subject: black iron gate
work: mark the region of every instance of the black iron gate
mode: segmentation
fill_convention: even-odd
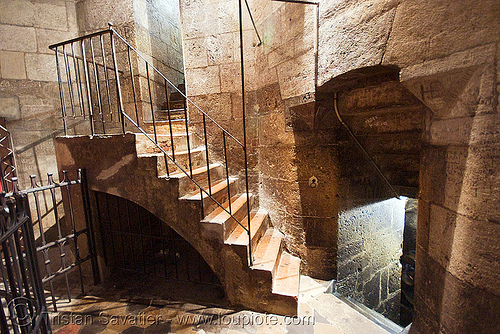
[[[217,286],[222,286],[217,277],[203,258],[191,245],[170,227],[161,220],[139,205],[126,199],[101,192],[95,192],[95,201],[97,205],[97,216],[103,247],[103,255],[106,266],[113,270],[127,273],[158,277],[168,281],[187,282]]]
[[[77,178],[72,182],[64,170],[62,182],[55,182],[52,174],[48,174],[47,185],[38,185],[33,176],[30,189],[20,191],[17,186],[17,179],[13,178],[13,191],[8,193],[0,192],[0,249],[1,255],[0,276],[0,333],[51,333],[48,310],[57,311],[57,303],[64,295],[70,302],[72,297],[72,285],[78,285],[84,294],[84,278],[86,274],[93,277],[94,285],[99,282],[97,263],[87,184],[85,171],[79,170]],[[82,263],[90,263],[89,273],[82,272]],[[46,296],[51,296],[51,307],[47,307]]]

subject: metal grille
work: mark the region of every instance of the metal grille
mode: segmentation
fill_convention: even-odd
[[[9,131],[0,123],[0,177],[1,181],[0,185],[1,187],[0,191],[13,191],[12,183],[12,179],[16,176],[16,170],[15,155],[14,153],[12,137]]]
[[[99,282],[98,267],[95,250],[94,236],[85,170],[78,170],[77,178],[71,182],[67,172],[63,170],[63,179],[56,183],[52,174],[47,174],[47,185],[41,186],[36,181],[35,176],[31,176],[31,188],[21,192],[28,195],[34,217],[35,234],[37,241],[36,250],[43,261],[42,271],[43,275],[42,281],[45,286],[49,288],[53,310],[57,312],[57,300],[65,295],[70,302],[72,297],[72,287],[76,278],[77,283],[83,295],[85,275],[82,270],[82,264],[87,261],[91,261],[92,274],[95,285]],[[76,268],[77,272],[74,279],[69,279],[70,271]],[[65,278],[62,283],[57,279],[59,278]]]
[[[98,214],[100,233],[103,243],[103,252],[105,263],[110,269],[153,276],[161,277],[168,280],[183,281],[206,284],[221,285],[216,276],[201,256],[190,244],[171,228],[151,213],[140,206],[123,198],[99,192],[95,192]]]
[[[57,303],[64,296],[70,301],[74,292],[71,286],[76,285],[84,294],[84,281],[87,274],[93,276],[95,285],[99,282],[87,185],[85,171],[79,170],[77,179],[69,180],[68,173],[64,170],[62,181],[56,183],[52,174],[48,174],[47,184],[40,186],[32,175],[31,188],[19,191],[16,178],[12,179],[12,192],[0,194],[0,250],[1,254],[0,277],[0,295],[2,307],[0,309],[0,325],[1,333],[51,333],[48,318],[45,287],[51,298],[52,310],[57,312]],[[82,264],[88,261],[91,265],[91,272],[86,274],[82,270]]]
[[[27,196],[25,194],[7,195],[1,192],[0,225],[1,269],[0,292],[1,303],[0,312],[0,327],[2,333],[50,333],[50,327],[40,273],[38,269],[34,237]]]

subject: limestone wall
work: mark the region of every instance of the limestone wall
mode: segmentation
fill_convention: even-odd
[[[130,0],[110,1],[86,0],[51,0],[41,1],[19,0],[6,0],[0,2],[0,116],[6,117],[8,129],[14,134],[14,143],[18,154],[19,176],[22,186],[26,185],[29,175],[51,172],[56,173],[55,156],[52,139],[62,131],[61,113],[54,53],[47,48],[51,44],[103,29],[107,29],[109,22],[113,22],[116,29],[141,50],[145,54],[152,56],[151,60],[177,85],[183,81],[182,49],[180,39],[180,23],[178,2],[169,0],[157,1]],[[145,100],[148,95],[142,94]]]
[[[249,151],[249,162],[252,190],[258,194],[261,205],[270,211],[271,222],[286,234],[287,249],[303,258],[303,272],[327,279],[335,276],[335,266],[337,206],[336,147],[332,139],[336,135],[328,131],[314,131],[314,86],[315,74],[314,40],[315,7],[266,1],[248,1],[263,43],[260,45],[249,19],[247,10],[243,6],[244,51],[247,127]],[[242,139],[241,79],[240,72],[238,24],[238,3],[233,1],[191,1],[181,4],[185,57],[187,93],[196,104]],[[309,188],[309,180],[313,176],[319,180],[318,188]],[[195,120],[196,111],[192,111],[190,118]]]
[[[498,2],[448,1],[343,0],[320,2],[318,65],[317,84],[321,86],[353,70],[384,65],[400,70],[400,81],[425,107],[402,109],[401,115],[390,120],[376,115],[377,123],[381,128],[401,125],[417,128],[423,133],[408,141],[405,150],[422,149],[421,163],[416,167],[414,157],[407,160],[400,156],[395,163],[409,173],[394,177],[413,186],[416,182],[416,172],[420,173],[419,220],[417,247],[416,317],[413,331],[430,332],[460,332],[467,331],[492,332],[492,322],[473,320],[486,317],[493,320],[499,308],[498,269],[491,266],[497,261],[498,211],[492,204],[498,201],[498,109],[498,77],[497,72],[500,11]],[[287,234],[287,247],[303,258],[303,272],[323,277],[334,276],[336,271],[338,198],[360,195],[359,199],[374,197],[380,187],[377,181],[368,188],[338,169],[349,164],[344,153],[350,144],[346,143],[333,116],[331,103],[307,103],[324,99],[314,89],[314,9],[301,5],[256,0],[249,2],[264,43],[258,47],[250,26],[245,20],[245,56],[249,143],[257,156],[251,158],[251,168],[258,167],[261,204],[270,210],[273,223]],[[238,134],[240,122],[238,75],[236,4],[222,1],[190,1],[182,5],[188,94],[204,109]],[[344,90],[354,107],[358,98],[368,99],[365,92],[354,91],[364,78],[354,76],[353,85]],[[373,120],[369,117],[354,124],[368,131]],[[308,178],[314,175],[319,181],[317,190],[308,187]],[[373,172],[363,174],[369,179],[373,177]]]
[[[417,234],[416,315],[412,331],[424,333],[460,333],[464,332],[487,333],[498,331],[497,313],[500,308],[498,285],[499,269],[491,266],[498,261],[498,209],[490,204],[498,201],[498,160],[498,71],[497,67],[498,55],[500,5],[496,2],[444,1],[342,1],[321,3],[319,78],[320,84],[358,67],[380,64],[400,67],[400,81],[431,111],[426,113],[420,174],[419,214]]]
[[[17,151],[18,174],[22,186],[29,185],[29,175],[49,172],[56,173],[55,155],[52,138],[62,130],[62,124],[59,119],[61,114],[54,54],[47,46],[58,41],[76,37],[78,33],[75,2],[70,0],[37,1],[19,0],[6,0],[0,2],[0,115],[7,118],[7,127],[13,134],[14,144]]]

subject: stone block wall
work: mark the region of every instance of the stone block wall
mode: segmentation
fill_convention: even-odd
[[[416,315],[412,328],[414,333],[490,333],[498,331],[499,293],[497,288],[500,272],[498,266],[492,267],[498,260],[498,209],[490,204],[498,201],[498,172],[497,163],[499,144],[497,127],[498,121],[498,54],[500,5],[494,1],[475,2],[471,1],[356,1],[322,2],[320,27],[319,82],[324,83],[337,76],[361,66],[381,64],[400,68],[400,80],[430,111],[426,113],[420,169],[415,296]]]
[[[262,41],[261,46],[251,24],[248,13],[243,2],[245,96],[247,123],[247,135],[251,188],[258,196],[261,206],[269,210],[272,223],[286,234],[287,249],[301,257],[304,273],[327,279],[334,278],[336,267],[335,260],[337,229],[338,188],[336,146],[332,139],[336,135],[326,130],[316,132],[314,123],[315,105],[314,99],[315,81],[315,7],[266,1],[248,1]],[[212,117],[242,140],[242,113],[238,1],[191,1],[181,4],[185,58],[187,92],[190,98]],[[235,150],[235,159],[240,159],[232,167],[235,173],[241,171],[242,159]],[[189,116],[196,125],[201,119],[192,108]],[[308,181],[312,176],[318,179],[317,188],[311,188]]]
[[[75,1],[54,0],[44,1],[14,0],[0,1],[0,116],[6,117],[8,129],[12,132],[15,147],[17,152],[18,174],[22,186],[29,186],[29,175],[51,172],[56,174],[55,152],[51,139],[62,131],[62,124],[59,119],[61,114],[54,54],[48,47],[52,43],[78,36]]]
[[[151,61],[176,84],[183,83],[183,72],[179,9],[177,2],[168,0],[158,1],[127,0],[113,1],[85,0],[46,0],[42,1],[22,0],[6,0],[0,2],[0,116],[5,117],[7,121],[7,127],[13,134],[14,143],[18,154],[19,178],[22,186],[26,186],[30,175],[50,172],[56,173],[55,155],[52,139],[62,133],[61,112],[54,53],[48,46],[54,43],[66,40],[95,31],[107,29],[109,22],[114,22],[115,28],[143,52],[149,56]],[[149,98],[145,92],[144,78],[141,83],[137,82],[137,89],[141,91],[141,103],[146,104]],[[125,48],[118,48],[118,60],[127,67]],[[145,77],[144,66],[140,72],[137,59],[133,59],[137,74]],[[153,86],[159,93],[164,95],[164,86]],[[143,107],[149,111],[149,103]],[[130,111],[130,102],[126,107]]]
[[[400,71],[399,79],[414,96],[411,100],[416,107],[405,105],[406,93],[398,112],[350,118],[354,126],[367,133],[374,128],[382,129],[377,138],[390,134],[383,142],[383,151],[402,149],[413,154],[406,156],[395,153],[397,159],[388,159],[385,153],[377,157],[377,162],[390,168],[394,163],[392,178],[410,189],[419,184],[419,222],[417,248],[416,317],[412,331],[431,332],[495,331],[499,294],[493,283],[498,281],[498,268],[490,267],[498,258],[496,250],[498,210],[490,204],[498,202],[498,169],[496,165],[498,146],[498,77],[497,72],[500,10],[498,2],[448,1],[343,0],[320,2],[317,84],[321,86],[346,73],[359,69],[383,65]],[[363,183],[363,179],[343,174],[342,167],[351,166],[370,180],[373,174],[367,172],[361,157],[352,162],[351,149],[334,118],[331,102],[314,92],[314,9],[302,5],[260,1],[249,1],[264,43],[258,47],[246,20],[245,25],[245,59],[249,142],[255,150],[261,204],[269,209],[273,223],[287,234],[287,247],[303,259],[303,272],[321,277],[335,276],[336,268],[338,212],[347,212],[339,197],[360,194],[357,199],[384,198],[379,182]],[[237,5],[219,1],[190,1],[182,6],[186,55],[185,62],[189,95],[201,101],[210,101],[207,112],[239,135],[240,100],[237,87],[239,82],[235,16],[223,14],[235,12]],[[343,91],[345,107],[351,110],[373,108],[372,102],[383,104],[386,97],[399,91],[381,85],[371,91],[356,91],[363,78],[353,78],[354,85]],[[320,192],[308,188],[308,178],[313,175],[319,179]],[[367,135],[365,142],[370,149],[381,149],[379,142]],[[492,321],[476,321],[485,316]],[[478,300],[484,300],[480,307],[475,307]],[[465,230],[470,231],[471,236],[460,233]],[[356,208],[352,202],[346,209]]]

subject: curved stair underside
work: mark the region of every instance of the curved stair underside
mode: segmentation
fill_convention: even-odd
[[[202,238],[211,242],[216,242],[221,246],[240,256],[239,265],[232,265],[230,260],[224,264],[224,277],[220,277],[224,285],[229,299],[238,305],[261,311],[286,314],[296,314],[299,285],[300,259],[290,254],[284,250],[283,234],[272,226],[267,211],[257,206],[253,193],[247,195],[243,190],[242,180],[235,176],[227,178],[222,164],[212,163],[207,168],[206,159],[206,148],[194,134],[189,135],[193,179],[215,198],[227,210],[230,206],[232,215],[239,221],[241,225],[204,193],[202,197],[199,189],[190,178],[173,163],[167,159],[170,179],[167,176],[164,157],[150,140],[141,134],[136,134],[136,150],[139,158],[155,158],[157,163],[157,177],[166,179],[170,182],[177,181],[179,189],[178,198],[180,202],[191,202],[187,205],[200,206],[203,199],[203,217],[192,224],[200,224]],[[185,171],[190,172],[184,120],[172,120],[174,154],[176,161]],[[156,123],[156,129],[159,142],[168,155],[172,156],[171,134],[168,122]],[[246,261],[249,237],[245,229],[248,225],[247,204],[248,198],[250,207],[251,245],[254,266],[249,267]],[[248,272],[250,281],[254,283],[250,286],[231,286],[235,279],[242,276],[241,270]],[[269,299],[264,295],[251,295],[250,291],[258,288],[253,285],[257,284],[268,288],[268,293],[274,297]],[[213,265],[208,261],[217,274],[217,265]],[[208,183],[208,175],[210,175],[210,191]],[[241,268],[241,263],[245,264],[248,268]],[[252,298],[256,300],[249,303]]]

